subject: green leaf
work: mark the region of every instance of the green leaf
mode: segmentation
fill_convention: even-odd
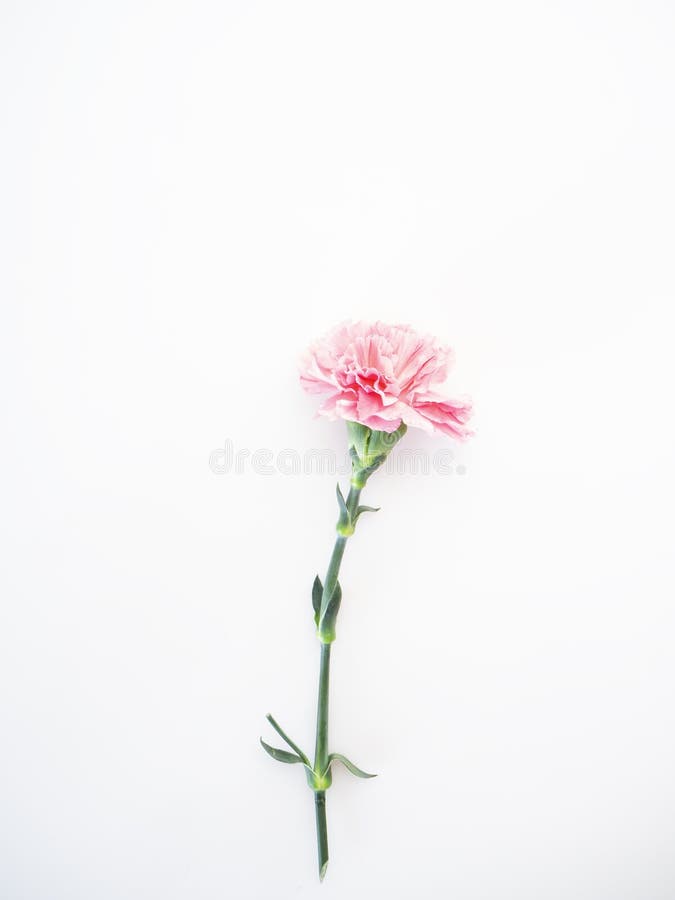
[[[291,764],[300,763],[304,765],[304,761],[300,757],[293,753],[270,746],[260,738],[260,743],[268,754],[274,759],[284,763]]]
[[[318,575],[315,578],[312,588],[312,604],[314,612],[314,620],[316,625],[318,626],[323,589],[321,581]]]
[[[266,718],[272,726],[282,738],[298,755],[303,763],[309,764],[309,760],[307,756],[287,735],[272,716],[271,714],[267,714]]]
[[[341,514],[348,515],[348,511],[345,500],[340,487],[339,482],[336,485],[336,494]]]
[[[355,525],[362,513],[367,512],[375,512],[380,510],[380,507],[376,508],[368,506],[360,505],[362,506],[358,506],[355,514],[353,518],[353,522]]]
[[[320,620],[318,627],[319,638],[325,643],[331,643],[335,638],[335,625],[341,602],[342,596],[342,590],[338,580],[332,595]]]
[[[344,756],[338,753],[331,753],[328,758],[329,760],[329,765],[334,760],[342,762],[352,775],[362,778],[370,778],[377,777],[376,775],[367,773],[360,769]]]
[[[336,493],[340,512],[337,525],[336,527],[339,534],[347,536],[353,532],[353,527],[349,510],[338,483],[336,486]]]
[[[341,602],[342,596],[342,591],[341,586],[339,580],[337,582],[330,601],[328,602],[326,613],[329,610],[334,610],[336,614]]]

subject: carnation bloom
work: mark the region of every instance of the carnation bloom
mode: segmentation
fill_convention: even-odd
[[[433,337],[420,334],[407,325],[388,325],[379,321],[374,323],[360,322],[345,322],[311,345],[303,356],[300,380],[306,392],[327,395],[318,412],[332,419],[343,418],[379,431],[394,432],[403,424],[432,432],[441,432],[456,438],[464,438],[472,433],[465,425],[471,414],[471,402],[467,398],[448,399],[435,392],[435,388],[445,381],[452,355],[450,349],[439,344]]]

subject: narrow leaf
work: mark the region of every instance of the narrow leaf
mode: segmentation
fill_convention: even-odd
[[[300,757],[293,753],[270,746],[260,738],[260,742],[264,749],[272,758],[278,761],[289,764],[301,763],[304,764],[303,760]]]
[[[339,580],[338,580],[327,608],[336,610],[339,609],[342,597],[342,591],[341,586]]]
[[[290,739],[273,717],[269,714],[267,714],[266,718],[272,726],[282,738],[298,755],[303,762],[309,764],[309,760],[305,753]]]
[[[337,483],[336,488],[336,494],[341,515],[348,517],[349,515],[345,500],[340,487],[339,483]]]
[[[354,525],[362,513],[367,512],[375,512],[381,509],[363,505],[359,505],[353,518]]]
[[[321,581],[318,575],[315,578],[312,589],[312,605],[315,614],[314,617],[315,624],[318,625],[323,589]]]
[[[339,515],[338,522],[336,526],[338,533],[344,536],[350,536],[353,532],[353,524],[351,520],[351,515],[338,483],[336,486],[336,492],[339,508]]]
[[[320,620],[318,627],[319,635],[324,642],[332,642],[335,638],[335,625],[341,602],[342,596],[342,590],[338,580],[332,595]]]
[[[354,775],[361,778],[370,778],[377,777],[376,775],[367,773],[360,769],[344,756],[338,753],[331,753],[329,756],[329,762],[336,760],[342,762],[349,771]]]
[[[337,581],[331,597],[326,606],[318,625],[318,630],[319,636],[324,643],[329,643],[335,640],[335,621],[340,610],[340,603],[342,603],[342,589],[339,581]]]

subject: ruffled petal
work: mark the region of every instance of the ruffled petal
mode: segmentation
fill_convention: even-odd
[[[450,400],[434,393],[432,387],[444,380],[452,354],[433,337],[420,334],[407,325],[389,325],[385,323],[343,322],[321,340],[313,343],[302,358],[300,378],[303,388],[311,394],[328,394],[318,411],[322,415],[358,422],[374,429],[390,432],[395,431],[402,423],[428,431],[436,431],[462,438],[472,433],[465,425],[472,411],[469,399]]]
[[[414,408],[421,416],[430,422],[435,430],[459,439],[465,439],[473,434],[472,430],[465,425],[472,413],[472,404],[469,398],[446,399],[429,393],[416,395],[413,402]]]

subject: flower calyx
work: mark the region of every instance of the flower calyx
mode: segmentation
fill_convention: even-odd
[[[390,452],[407,431],[407,426],[403,421],[396,430],[392,432],[374,430],[357,422],[348,421],[347,425],[349,441],[349,450],[352,462],[352,475],[351,484],[358,489],[363,488],[371,474],[379,468],[386,460]]]

